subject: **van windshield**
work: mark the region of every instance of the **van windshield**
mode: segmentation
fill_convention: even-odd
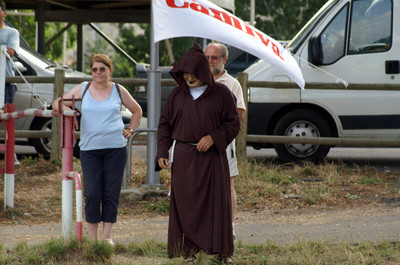
[[[51,66],[55,66],[56,64],[48,58],[34,50],[33,50],[20,33],[20,46],[22,47],[31,53],[31,54],[47,64],[47,65]],[[6,21],[4,21],[7,26],[14,28],[12,24]]]
[[[307,38],[310,33],[314,28],[319,20],[327,14],[329,10],[330,10],[339,2],[337,1],[331,0],[326,3],[307,23],[300,31],[292,40],[288,45],[288,50],[293,53],[296,53],[298,49],[303,42],[304,39]]]
[[[29,53],[48,65],[48,67],[55,67],[56,65],[57,64],[50,59],[46,57],[38,52],[34,50],[30,47],[29,46],[21,45],[22,48],[23,46],[25,50],[29,52]]]

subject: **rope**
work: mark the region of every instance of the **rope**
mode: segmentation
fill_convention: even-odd
[[[342,79],[338,77],[333,74],[330,73],[315,65],[304,59],[299,56],[292,53],[291,53],[293,56],[306,63],[310,66],[332,77],[336,79],[336,84],[340,84],[339,83],[343,84],[346,89],[349,85],[349,83],[343,79]]]

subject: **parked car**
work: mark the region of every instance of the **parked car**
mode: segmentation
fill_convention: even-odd
[[[400,110],[399,105],[400,91],[391,89],[390,85],[400,85],[400,0],[329,0],[315,15],[295,37],[288,46],[298,63],[306,82],[340,84],[341,88],[335,89],[327,89],[322,86],[316,89],[262,88],[250,87],[249,92],[248,133],[258,135],[278,135],[304,137],[322,137],[357,138],[361,137],[398,139],[400,132]],[[322,160],[328,153],[331,146],[312,144],[252,144],[256,148],[274,148],[281,159],[285,161],[314,160]],[[259,61],[245,71],[251,81],[290,81],[289,77],[283,74],[272,65],[264,61]],[[357,84],[357,88],[345,88],[343,80],[350,84]]]
[[[21,38],[19,51],[13,58],[14,64],[24,76],[54,76],[54,72],[57,67],[63,67],[66,77],[85,77],[90,78],[90,75],[81,72],[75,71],[65,66],[58,65],[54,62],[30,48],[28,44]],[[17,91],[15,97],[15,111],[33,108],[40,109],[44,109],[44,107],[38,99],[33,93],[29,85],[22,83],[17,83]],[[47,131],[51,130],[51,118],[38,117],[32,116],[16,119],[15,126],[16,130],[38,130]],[[33,146],[37,152],[47,158],[51,152],[51,139],[43,138],[16,138],[16,144]],[[53,83],[32,83],[31,85],[43,101],[51,105],[53,101]],[[131,114],[129,110],[123,107],[122,111],[123,115],[124,124],[129,125]],[[77,84],[65,84],[65,92],[68,91]],[[79,149],[76,145],[74,152],[75,157],[79,155]],[[16,76],[20,75],[16,70]],[[2,130],[2,123],[0,127]]]

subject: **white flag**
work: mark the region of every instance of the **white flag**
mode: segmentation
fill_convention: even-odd
[[[155,40],[156,42],[167,39],[179,37],[187,37],[191,36],[215,40],[234,46],[266,61],[279,68],[282,72],[286,74],[303,89],[304,87],[304,79],[300,69],[297,63],[290,53],[278,42],[235,16],[214,4],[206,0],[153,0],[152,4]]]

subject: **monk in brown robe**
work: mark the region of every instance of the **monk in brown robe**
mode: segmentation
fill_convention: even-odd
[[[168,253],[169,257],[183,256],[188,259],[193,258],[196,253],[201,250],[209,254],[219,254],[226,260],[233,255],[234,248],[231,219],[231,206],[229,168],[225,151],[228,145],[237,135],[240,129],[239,118],[236,108],[236,101],[233,95],[225,85],[214,81],[208,62],[199,44],[195,43],[192,48],[181,57],[174,65],[170,73],[179,85],[170,94],[159,121],[157,143],[156,171],[166,168],[172,163],[172,168],[168,238]],[[168,160],[170,147],[173,162]]]

